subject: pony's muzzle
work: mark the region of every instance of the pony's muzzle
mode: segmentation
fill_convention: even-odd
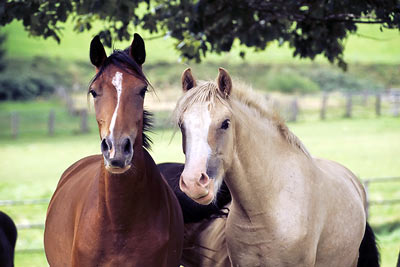
[[[200,173],[199,177],[193,178],[187,177],[185,171],[181,175],[179,184],[180,188],[184,193],[195,201],[200,204],[207,205],[212,201],[214,197],[214,193],[213,182],[206,173]]]
[[[117,140],[114,140],[108,137],[107,137],[102,140],[101,145],[101,150],[103,155],[104,161],[105,166],[108,171],[114,173],[122,173],[126,171],[130,168],[131,162],[133,155],[133,145],[129,137],[121,138]]]

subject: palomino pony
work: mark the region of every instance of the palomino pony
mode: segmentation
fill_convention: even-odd
[[[90,86],[90,92],[94,98],[95,111],[100,133],[102,155],[89,156],[75,163],[65,171],[50,202],[47,214],[44,240],[46,256],[51,266],[179,266],[183,240],[183,218],[179,204],[173,192],[160,174],[156,165],[146,149],[149,145],[149,141],[144,132],[149,126],[148,114],[143,110],[143,103],[148,84],[141,67],[145,60],[145,49],[143,39],[136,33],[130,47],[123,51],[116,51],[108,58],[98,36],[91,41],[90,58],[97,72]]]
[[[230,75],[220,67],[217,82],[202,82],[197,84],[189,68],[182,74],[182,82],[184,94],[178,102],[173,115],[182,132],[183,145],[186,161],[180,180],[180,188],[195,201],[201,204],[210,204],[224,179],[232,195],[232,201],[225,228],[225,236],[229,256],[233,266],[306,266],[331,267],[379,266],[379,257],[375,242],[374,234],[366,221],[366,195],[362,185],[352,172],[336,162],[312,157],[301,142],[287,127],[279,116],[269,110],[262,102],[263,97],[248,90],[233,88]]]

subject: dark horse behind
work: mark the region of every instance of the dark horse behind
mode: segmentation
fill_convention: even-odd
[[[228,188],[224,182],[221,186],[216,198],[216,201],[208,205],[201,205],[197,203],[190,198],[184,193],[183,193],[179,187],[179,180],[182,172],[184,168],[184,164],[180,163],[162,163],[157,165],[160,171],[163,176],[167,181],[169,185],[173,190],[180,203],[185,223],[194,223],[199,222],[204,219],[211,219],[214,217],[224,216],[227,215],[228,210],[224,208],[231,200],[231,195]]]
[[[17,236],[17,230],[15,225],[13,221],[9,216],[4,213],[0,211],[0,266],[5,267],[10,267],[14,266],[14,255],[15,247]]]

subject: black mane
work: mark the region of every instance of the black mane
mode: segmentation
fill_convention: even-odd
[[[143,118],[142,137],[142,142],[143,147],[147,149],[151,149],[152,140],[151,139],[147,134],[147,132],[151,132],[151,129],[153,125],[153,114],[150,112],[146,110],[143,110]]]
[[[129,52],[129,48],[123,50],[114,50],[112,54],[108,57],[106,59],[95,76],[91,80],[89,85],[89,89],[94,82],[102,75],[108,66],[112,65],[116,66],[122,70],[132,75],[146,83],[146,85],[151,85],[148,80],[145,76],[142,69],[130,55]],[[143,124],[142,133],[143,147],[147,149],[151,148],[152,141],[146,132],[151,132],[152,124],[153,120],[152,117],[153,115],[149,111],[143,110]]]

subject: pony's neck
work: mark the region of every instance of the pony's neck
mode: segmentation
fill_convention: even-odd
[[[133,226],[133,222],[139,220],[147,214],[146,203],[150,194],[149,194],[147,186],[149,182],[148,176],[149,176],[146,166],[145,153],[144,149],[142,147],[138,148],[135,148],[135,153],[132,162],[132,166],[129,170],[122,174],[111,174],[102,166],[99,182],[99,215],[109,222],[111,227],[122,230]]]
[[[302,153],[301,151],[287,142],[273,121],[258,115],[249,108],[239,102],[233,102],[232,107],[235,117],[235,148],[231,168],[227,170],[225,180],[232,194],[233,205],[240,213],[245,213],[245,217],[251,218],[267,211],[271,198],[283,187],[284,179],[280,179],[279,170],[284,169],[288,166],[288,156]]]

